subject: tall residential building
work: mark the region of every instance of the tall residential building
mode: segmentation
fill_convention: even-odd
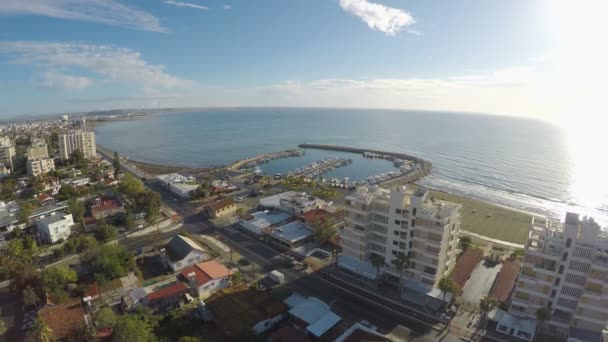
[[[606,327],[608,320],[608,238],[597,223],[591,218],[584,217],[580,219],[578,214],[567,213],[564,224],[543,220],[533,219],[519,277],[509,310],[511,314],[536,319],[537,309],[546,308],[550,314],[550,319],[543,324],[545,331],[562,337],[582,330],[599,335]]]
[[[27,158],[48,158],[48,152],[47,145],[43,143],[35,145],[33,145],[28,147],[26,151],[26,154]]]
[[[0,163],[2,164],[7,168],[13,171],[13,166],[16,155],[15,147],[11,144],[10,138],[4,136],[0,138]]]
[[[85,158],[89,158],[96,157],[96,148],[95,133],[86,131],[78,131],[59,135],[59,141],[58,143],[60,156],[62,160],[67,160],[73,151],[78,150],[82,152]]]
[[[382,269],[386,278],[398,283],[400,271],[391,262],[400,254],[411,256],[411,267],[404,276],[404,285],[411,284],[418,288],[424,288],[430,293],[435,289],[440,279],[451,271],[455,264],[457,255],[461,205],[442,201],[431,197],[428,190],[421,187],[411,191],[405,187],[389,190],[375,187],[357,189],[356,193],[346,197],[345,216],[345,227],[340,233],[343,256],[358,260],[368,262],[372,253],[384,257],[385,265]]]
[[[26,162],[28,175],[36,177],[42,175],[43,175],[55,170],[55,166],[54,159],[46,157],[40,157],[38,158],[28,158]]]

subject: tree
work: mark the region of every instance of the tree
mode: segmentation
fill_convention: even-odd
[[[313,234],[314,239],[320,244],[323,245],[337,234],[337,230],[333,221],[331,220],[326,220],[318,219],[312,222]]]
[[[452,301],[456,295],[460,292],[460,288],[459,287],[456,283],[451,276],[446,276],[442,278],[441,278],[438,284],[438,288],[442,291],[443,295],[443,299],[444,303],[446,301],[445,299],[447,295],[447,293],[451,293],[453,297]]]
[[[114,311],[110,308],[102,308],[97,312],[95,316],[95,320],[96,326],[100,327],[101,328],[113,328],[117,321],[116,313],[115,315]]]
[[[123,193],[127,196],[133,198],[138,194],[144,191],[144,186],[142,182],[138,179],[129,173],[126,173],[122,179],[118,186],[118,190]]]
[[[30,204],[26,202],[26,203],[21,204],[20,208],[17,214],[17,219],[20,225],[21,224],[29,224],[29,218],[31,214],[32,210],[32,208]]]
[[[399,253],[396,258],[392,260],[392,263],[399,272],[399,289],[401,294],[402,284],[403,273],[406,271],[405,270],[409,269],[411,265],[411,260],[410,262],[411,257],[402,253]]]
[[[48,325],[44,321],[40,319],[36,319],[35,323],[32,329],[28,333],[26,337],[26,341],[31,342],[51,342],[54,340],[52,331]]]
[[[148,201],[146,209],[146,223],[154,223],[160,214],[161,198],[160,194],[149,190],[145,192],[148,194]]]
[[[380,267],[384,266],[385,264],[385,259],[384,257],[374,253],[372,253],[369,259],[371,263],[376,269],[377,272],[376,273],[377,278],[379,279],[380,273]]]
[[[156,341],[156,337],[153,333],[150,324],[136,315],[130,314],[122,317],[117,322],[114,329],[114,335],[113,342],[145,342]]]
[[[102,245],[97,252],[91,252],[87,251],[82,257],[83,261],[89,265],[96,280],[101,283],[124,276],[130,271],[136,271],[137,269],[133,254],[128,252],[123,246],[117,245]]]
[[[118,234],[117,229],[113,226],[108,224],[104,224],[97,228],[94,233],[95,238],[99,241],[103,243],[116,239]]]
[[[482,329],[485,329],[485,324],[487,320],[487,315],[492,309],[494,307],[498,304],[497,300],[491,297],[487,296],[486,296],[480,299],[479,307],[482,315]]]
[[[464,236],[460,238],[459,242],[459,246],[462,252],[466,251],[469,247],[471,244],[471,238],[468,236]]]
[[[236,214],[239,216],[243,216],[247,211],[246,209],[242,207],[238,207],[236,211]]]
[[[120,172],[121,165],[120,158],[117,152],[114,152],[113,158],[113,162],[114,174],[115,179],[118,179],[118,176]]]
[[[68,184],[64,184],[66,185],[62,185],[56,197],[58,200],[62,201],[71,199],[77,197],[79,194],[78,190],[72,185]]]
[[[73,218],[75,222],[82,222],[86,209],[84,203],[74,198],[72,198],[69,202],[68,209],[67,207],[68,213],[72,214]]]
[[[70,283],[75,283],[77,280],[77,275],[75,271],[66,266],[61,265],[47,268],[42,271],[41,276],[43,286],[45,291],[51,295],[54,301],[60,303],[66,301],[68,296],[64,288]]]
[[[87,325],[83,323],[77,328],[72,330],[68,336],[66,336],[65,341],[68,342],[96,342],[97,338],[93,332]]]
[[[2,180],[2,185],[0,189],[0,200],[5,201],[10,201],[15,199],[16,198],[15,193],[15,186],[16,182],[15,179],[10,178],[6,178]]]
[[[86,160],[84,155],[80,150],[76,149],[70,154],[69,159],[70,164],[74,165],[77,168],[81,169],[86,167]]]
[[[37,303],[38,305],[39,298],[34,289],[29,285],[24,288],[22,294],[24,305],[28,307],[33,306],[37,309],[38,309]]]
[[[125,211],[124,226],[127,230],[130,230],[134,228],[135,226],[135,224],[132,213],[131,214],[130,210]]]
[[[232,285],[236,285],[240,284],[243,280],[242,274],[240,272],[236,272],[232,274],[231,279]]]
[[[180,342],[201,342],[205,341],[205,340],[199,337],[187,336],[183,336],[177,341]]]

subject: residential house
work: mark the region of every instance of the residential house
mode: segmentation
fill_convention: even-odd
[[[182,270],[181,275],[190,285],[193,290],[193,295],[200,297],[205,297],[217,291],[224,289],[230,285],[230,271],[222,264],[214,260],[195,264]]]
[[[204,210],[207,216],[211,218],[219,218],[228,216],[235,215],[237,209],[237,205],[233,200],[229,198],[224,199],[220,200],[205,206]]]
[[[500,302],[505,304],[509,304],[521,267],[521,263],[518,258],[509,258],[503,261],[502,266],[493,284],[489,293],[490,297],[494,298]]]
[[[40,218],[37,224],[38,231],[41,235],[43,239],[52,244],[53,244],[61,240],[65,240],[71,235],[74,224],[73,218],[71,214],[52,214],[52,215],[45,217]]]
[[[155,310],[160,311],[166,311],[176,307],[179,303],[184,297],[187,292],[188,288],[185,283],[179,282],[161,288],[147,295],[144,300],[144,304],[150,307]]]
[[[252,335],[258,335],[269,330],[284,318],[288,310],[287,305],[276,299],[267,292],[250,289],[246,283],[224,289],[214,294],[205,301],[209,309],[212,313],[215,321],[219,328],[234,339],[243,338],[248,338]]]
[[[91,182],[90,178],[85,176],[86,177],[70,178],[63,179],[62,178],[61,183],[65,185],[71,185],[75,187],[85,186],[89,184]]]
[[[295,221],[273,228],[267,236],[270,243],[272,243],[280,248],[295,251],[303,255],[305,255],[307,251],[306,244],[312,237],[312,232],[302,221]]]
[[[502,310],[495,306],[487,315],[488,324],[486,330],[494,329],[499,333],[511,336],[524,341],[533,341],[538,326],[534,320],[517,315],[511,314]]]
[[[392,340],[377,331],[375,327],[370,327],[369,323],[362,321],[355,323],[341,334],[339,337],[334,340],[334,342],[389,342]]]
[[[161,251],[161,256],[165,262],[173,271],[177,271],[205,260],[209,257],[207,252],[190,238],[180,235],[176,235]]]
[[[169,191],[182,198],[190,198],[192,193],[197,189],[199,185],[194,177],[187,177],[177,173],[170,174],[160,175],[155,178],[160,181],[161,185]]]
[[[239,220],[239,227],[248,234],[258,237],[266,234],[270,232],[274,226],[278,226],[289,221],[291,217],[288,213],[280,212],[260,211],[243,216]]]
[[[98,220],[117,215],[125,212],[123,204],[117,199],[111,198],[96,198],[91,206],[91,213],[94,218]]]
[[[51,205],[51,204],[55,203],[55,199],[51,196],[47,194],[43,193],[36,197],[36,199],[39,205],[42,206]]]
[[[320,338],[327,333],[342,320],[341,317],[332,312],[329,306],[318,298],[312,297],[305,297],[297,293],[294,293],[283,301],[290,308],[288,316],[293,327],[301,331],[314,338]]]
[[[0,242],[4,241],[7,235],[11,233],[15,229],[21,229],[25,228],[25,224],[20,224],[17,219],[16,214],[19,209],[18,205],[15,203],[9,205],[3,208],[0,204]],[[68,206],[67,200],[62,202],[57,202],[43,207],[33,208],[28,220],[32,223],[35,223],[39,218],[49,216],[53,214],[65,213]]]
[[[36,177],[44,175],[55,170],[55,164],[54,159],[46,157],[40,157],[36,158],[28,158],[26,163],[26,167],[28,175],[31,176]]]
[[[62,304],[48,304],[46,305],[38,311],[38,319],[42,320],[50,329],[52,332],[52,340],[62,340],[69,336],[76,330],[87,325],[87,322],[91,320],[86,314],[80,301],[72,299],[67,302]]]
[[[140,288],[140,284],[138,278],[133,272],[129,272],[126,276],[117,278],[106,282],[100,285],[96,282],[90,285],[84,294],[85,302],[90,303],[87,305],[94,305],[98,307],[104,306],[111,307],[124,303],[126,297],[129,297],[132,292]]]
[[[288,191],[283,193],[267,197],[260,199],[260,207],[265,210],[279,210],[292,215],[301,215],[311,210],[324,208],[330,206],[326,202],[320,199],[302,192],[302,193],[292,191]]]

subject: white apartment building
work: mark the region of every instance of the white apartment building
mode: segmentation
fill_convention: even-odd
[[[50,243],[55,243],[61,239],[66,239],[70,236],[72,227],[74,226],[73,218],[71,214],[67,214],[63,215],[59,214],[55,214],[47,217],[41,218],[37,223],[37,227],[39,232],[44,239]]]
[[[48,158],[48,149],[46,144],[41,144],[37,145],[33,145],[28,147],[26,151],[26,155],[28,159],[43,158]]]
[[[454,267],[457,255],[461,205],[442,201],[430,197],[428,189],[420,187],[415,190],[410,190],[405,187],[389,190],[375,187],[357,189],[356,193],[346,197],[345,216],[345,228],[340,232],[342,253],[339,259],[339,265],[352,270],[358,266],[345,265],[354,259],[369,263],[371,253],[384,257],[385,265],[382,269],[386,277],[398,282],[400,272],[391,262],[400,254],[411,256],[411,268],[403,275],[405,290],[409,288],[437,298],[440,293],[436,288],[440,279],[448,274]],[[360,267],[370,279],[370,265]],[[344,265],[340,264],[340,259],[344,261]]]
[[[509,310],[510,314],[536,319],[536,313],[539,308],[548,308],[551,318],[543,325],[548,333],[552,333],[558,336],[572,336],[574,331],[584,330],[599,336],[606,327],[608,320],[608,237],[593,219],[585,217],[581,219],[578,214],[567,213],[564,223],[533,219],[520,274]]]
[[[0,163],[6,167],[13,171],[13,166],[16,155],[15,147],[11,144],[10,138],[4,136],[0,138]]]
[[[92,158],[97,156],[96,151],[96,146],[95,133],[87,131],[78,131],[70,133],[60,134],[58,143],[60,156],[62,160],[67,160],[73,151],[78,150],[82,152],[85,158]]]
[[[43,156],[38,158],[28,158],[26,162],[28,175],[36,177],[42,175],[43,175],[55,170],[55,164],[53,159],[48,157],[44,158]]]

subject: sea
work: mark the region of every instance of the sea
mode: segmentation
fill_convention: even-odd
[[[111,150],[120,152],[137,161],[170,165],[201,167],[227,165],[235,161],[263,153],[295,148],[302,143],[327,144],[406,153],[429,160],[433,165],[432,173],[419,183],[428,187],[491,202],[496,204],[563,219],[564,212],[569,211],[592,216],[603,226],[608,225],[608,183],[603,172],[580,172],[591,165],[581,165],[574,142],[561,127],[546,122],[523,118],[461,113],[363,109],[255,108],[251,109],[208,109],[177,113],[156,114],[144,119],[108,122],[95,128],[98,143]],[[306,166],[315,161],[334,156],[353,160],[349,166],[332,171],[325,177],[360,181],[395,169],[391,163],[384,160],[369,160],[358,154],[307,149],[302,157],[275,160],[260,167],[267,174],[283,173]]]

